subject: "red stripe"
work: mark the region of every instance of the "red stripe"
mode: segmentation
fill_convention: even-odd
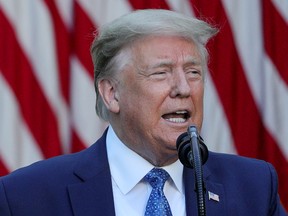
[[[287,24],[283,18],[279,13],[275,7],[271,0],[262,0],[263,8],[263,22],[264,44],[267,53],[272,60],[282,78],[288,86],[288,66],[287,62],[288,42],[288,28]]]
[[[90,76],[93,81],[93,66],[90,53],[90,47],[93,40],[94,39],[95,27],[91,20],[86,13],[76,1],[74,3],[74,25],[72,43],[74,50],[75,54]],[[77,132],[78,131],[72,131],[72,141],[71,152],[77,152],[86,148],[85,141],[81,140]]]
[[[72,147],[71,151],[73,152],[77,152],[82,150],[86,148],[86,146],[82,143],[84,143],[74,131],[72,134],[72,138],[73,142],[72,143]]]
[[[157,9],[169,9],[169,5],[167,4],[165,0],[129,0],[129,1],[131,5],[135,10],[140,9],[152,8]]]
[[[92,79],[93,77],[93,66],[90,54],[90,47],[92,42],[94,38],[95,27],[92,22],[88,16],[78,3],[75,0],[74,5],[74,25],[73,40],[73,44],[77,58],[78,58],[84,67],[91,77]]]
[[[2,159],[0,157],[0,177],[8,174],[9,172],[5,165],[4,164]]]
[[[70,55],[72,55],[71,42],[72,34],[68,30],[61,18],[59,12],[56,7],[55,1],[45,0],[46,3],[51,13],[54,25],[54,30],[57,47],[57,53],[59,69],[60,73],[59,74],[61,81],[62,91],[66,100],[67,104],[70,104],[70,70],[69,66],[70,62]],[[72,142],[70,152],[76,152],[84,149],[86,147],[83,143],[78,137],[77,133],[74,128],[71,128],[72,132]]]
[[[58,131],[56,120],[46,99],[42,92],[40,87],[33,73],[32,69],[17,40],[14,32],[11,26],[0,9],[0,39],[0,69],[2,72],[4,77],[13,90],[15,95],[17,98],[21,108],[22,115],[26,122],[36,141],[39,145],[45,157],[49,157],[57,155],[61,153]]]
[[[70,36],[69,32],[66,27],[61,18],[59,12],[56,7],[55,2],[50,0],[45,0],[45,2],[49,10],[52,17],[54,27],[54,31],[53,32],[55,37],[57,54],[58,64],[59,77],[61,82],[61,86],[62,92],[67,102],[69,103],[70,93],[69,94],[70,88],[70,71],[69,64],[71,48],[70,41]]]
[[[230,26],[223,7],[220,1],[215,0],[211,0],[208,5],[199,0],[195,0],[195,6],[198,8],[194,10],[198,17],[204,17],[209,20],[213,20],[221,26],[221,31],[209,45],[209,49],[211,54],[211,75],[216,87],[228,120],[232,133],[237,151],[241,155],[267,160],[275,166],[279,176],[279,191],[284,205],[288,206],[288,185],[284,182],[288,182],[288,164],[277,144],[270,134],[265,128],[258,110],[249,88],[235,45]]]

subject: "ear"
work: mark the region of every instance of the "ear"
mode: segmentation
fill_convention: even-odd
[[[115,84],[113,81],[106,79],[102,79],[98,84],[98,89],[104,103],[108,110],[114,113],[118,113],[120,109],[119,107],[118,98],[118,93],[117,93]]]

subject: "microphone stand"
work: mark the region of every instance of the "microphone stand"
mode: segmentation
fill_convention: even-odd
[[[195,188],[197,193],[198,211],[198,215],[201,216],[206,216],[205,195],[205,189],[203,177],[202,162],[201,156],[198,139],[198,135],[197,128],[194,126],[189,126],[187,131],[190,138],[190,146],[191,150],[188,154],[188,158],[189,162],[193,167],[194,168],[195,182]]]

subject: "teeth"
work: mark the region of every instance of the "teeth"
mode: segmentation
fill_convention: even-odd
[[[185,119],[183,118],[170,118],[165,120],[175,123],[184,123],[185,121]]]
[[[187,110],[178,110],[173,113],[173,112],[166,114],[165,113],[162,117],[167,121],[174,123],[185,123],[189,117],[188,115],[189,115]]]
[[[176,114],[186,114],[188,112],[186,111],[176,111]]]

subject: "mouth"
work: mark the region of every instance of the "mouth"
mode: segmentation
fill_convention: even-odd
[[[167,121],[174,123],[185,123],[190,117],[190,112],[186,110],[178,110],[178,111],[170,113],[169,113],[162,115],[162,118],[166,120]]]

